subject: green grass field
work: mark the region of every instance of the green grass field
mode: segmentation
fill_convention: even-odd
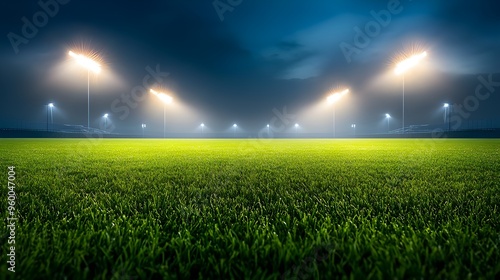
[[[3,190],[2,219],[6,219],[8,167],[15,166],[17,224],[15,231],[15,275],[7,270],[8,228],[2,235],[1,277],[9,276],[21,279],[229,279],[435,279],[498,279],[500,275],[500,140],[129,140],[45,140],[1,139],[0,144]]]

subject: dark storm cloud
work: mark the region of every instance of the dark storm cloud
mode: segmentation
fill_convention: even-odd
[[[394,54],[404,48],[405,44],[416,42],[429,49],[440,64],[439,75],[443,78],[424,90],[436,89],[431,98],[415,100],[413,122],[433,122],[422,112],[444,100],[461,100],[474,91],[478,73],[499,72],[498,66],[500,61],[497,12],[499,5],[492,1],[401,1],[402,12],[392,15],[390,23],[348,62],[339,46],[343,41],[354,45],[355,27],[364,28],[373,18],[372,13],[386,9],[391,1],[244,1],[230,12],[225,13],[222,22],[210,1],[143,1],[139,2],[85,1],[70,0],[59,9],[27,44],[19,44],[19,54],[15,53],[7,34],[14,32],[22,37],[23,16],[32,21],[33,15],[43,9],[36,1],[4,3],[1,30],[4,37],[0,46],[0,56],[5,64],[2,68],[2,94],[8,102],[3,104],[0,117],[4,119],[37,121],[43,113],[43,104],[49,99],[56,97],[67,107],[66,123],[77,123],[84,119],[85,112],[78,103],[85,99],[66,93],[59,85],[46,82],[47,72],[65,58],[67,49],[76,45],[85,44],[102,53],[107,65],[124,85],[101,96],[93,96],[95,112],[109,110],[109,105],[123,94],[128,94],[133,87],[142,84],[146,66],[161,65],[162,70],[171,73],[163,86],[173,90],[176,97],[202,113],[214,123],[213,127],[222,129],[237,121],[250,129],[259,128],[273,117],[273,109],[285,106],[297,111],[303,106],[323,100],[329,89],[338,85],[351,86],[358,101],[350,117],[367,123],[388,104],[399,110],[399,96],[386,97],[387,102],[380,104],[380,97],[387,93],[387,88],[369,88],[373,79],[388,69]],[[146,102],[139,105],[125,121],[116,124],[119,131],[153,117],[148,112],[151,104]],[[474,114],[479,118],[498,117],[493,110]],[[69,112],[81,112],[81,118],[72,117]],[[444,81],[451,81],[457,86],[443,85]]]

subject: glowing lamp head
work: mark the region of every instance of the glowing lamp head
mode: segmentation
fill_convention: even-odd
[[[237,124],[233,124],[233,127],[236,128],[237,126]]]
[[[201,127],[204,127],[205,126],[203,122],[201,125]]]
[[[89,70],[97,74],[101,72],[101,68],[100,64],[85,56],[81,54],[77,54],[71,51],[69,51],[69,55],[74,58],[77,62],[79,64],[88,70]]]
[[[267,128],[271,127],[269,126],[271,125],[267,124]]]
[[[54,104],[52,103],[50,103],[47,105],[51,108],[55,107],[54,106]]]
[[[396,68],[394,71],[396,75],[401,75],[408,71],[410,69],[414,67],[422,60],[426,57],[427,57],[427,52],[422,52],[424,53],[414,55],[403,61],[397,64]]]
[[[331,94],[327,99],[327,101],[331,104],[336,103],[339,99],[340,101],[341,97],[349,93],[349,89],[345,89],[345,90]]]
[[[391,118],[390,114],[385,114],[386,118]]]
[[[447,104],[446,102],[444,105],[444,108],[448,108],[449,106],[448,102]]]
[[[299,126],[299,124],[297,122],[294,126],[296,127],[294,128],[298,128]]]
[[[150,89],[150,92],[156,95],[163,103],[168,104],[172,103],[173,99],[173,98],[168,95],[167,95],[163,93],[158,92],[152,89]]]
[[[103,115],[104,118],[108,118],[109,115],[107,113]]]
[[[146,128],[146,124],[142,124],[142,126],[141,124],[142,128]]]

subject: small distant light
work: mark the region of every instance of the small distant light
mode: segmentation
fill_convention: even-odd
[[[204,127],[205,126],[203,122],[201,125],[201,127]]]
[[[386,118],[391,118],[390,114],[385,114]]]
[[[49,103],[48,105],[50,108],[54,107],[54,104],[53,103]]]
[[[300,126],[299,125],[297,122],[295,125],[296,128]]]
[[[449,107],[449,104],[448,103],[444,103],[444,107],[447,108]]]
[[[234,126],[236,129],[237,125],[238,124],[233,124],[233,128]]]
[[[142,124],[142,126],[141,124],[142,128],[146,128],[146,124]]]
[[[271,125],[267,124],[267,128],[271,127],[269,126]]]
[[[108,113],[104,114],[103,118],[104,116],[104,118],[108,118],[108,114],[106,114]]]

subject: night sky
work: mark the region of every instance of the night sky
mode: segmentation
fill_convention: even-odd
[[[368,132],[383,130],[385,126],[385,113],[390,113],[395,127],[401,125],[402,78],[392,73],[397,61],[413,52],[428,51],[427,59],[405,75],[407,124],[434,124],[443,122],[443,103],[447,102],[465,108],[466,120],[500,119],[500,22],[498,1],[365,0],[351,1],[246,0],[150,1],[108,1],[55,0],[27,1],[2,1],[0,58],[2,62],[0,92],[3,101],[0,105],[0,122],[45,122],[47,102],[55,102],[54,123],[87,125],[87,72],[75,64],[68,55],[69,50],[95,54],[104,68],[100,75],[90,75],[90,126],[98,127],[103,113],[109,113],[115,133],[140,133],[141,123],[147,123],[150,133],[162,130],[163,104],[153,95],[144,93],[141,88],[145,80],[173,97],[175,102],[167,107],[167,129],[172,132],[196,132],[203,121],[208,131],[231,131],[232,123],[238,123],[241,132],[256,132],[271,122],[289,131],[296,122],[301,125],[301,132],[328,132],[332,130],[333,107],[325,102],[329,92],[349,87],[352,92],[336,105],[337,130],[339,134],[348,134],[352,123],[356,123],[359,130]],[[495,82],[482,86],[481,100],[476,97],[475,89],[489,79]],[[159,79],[148,78],[155,72]]]

